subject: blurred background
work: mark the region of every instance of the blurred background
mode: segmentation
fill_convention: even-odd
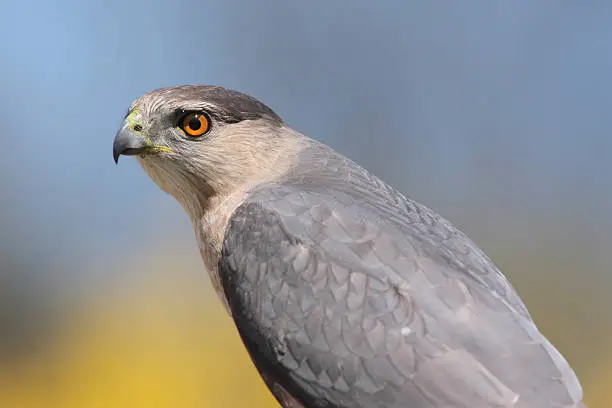
[[[211,290],[188,219],[179,205],[155,186],[133,160],[125,159],[116,168],[111,155],[112,139],[131,100],[157,87],[190,83],[218,84],[247,92],[263,100],[295,128],[330,145],[453,221],[484,248],[513,282],[541,328],[572,364],[582,381],[590,408],[607,407],[612,403],[612,297],[612,137],[612,3],[608,2],[430,2],[343,0],[277,1],[97,1],[2,1],[0,23],[0,408],[79,408],[270,407],[277,406],[252,367],[232,325]]]

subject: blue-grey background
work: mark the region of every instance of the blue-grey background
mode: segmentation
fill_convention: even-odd
[[[219,343],[214,355],[241,353],[235,335],[210,291],[188,220],[179,205],[154,186],[134,160],[124,159],[115,167],[111,153],[112,139],[129,103],[141,94],[157,87],[190,83],[218,84],[247,92],[263,100],[297,130],[329,144],[456,223],[484,249],[512,280],[543,330],[570,361],[582,379],[591,406],[607,406],[612,400],[608,385],[612,379],[612,300],[612,213],[612,2],[518,2],[429,2],[344,0],[297,2],[277,1],[43,1],[3,2],[0,21],[0,406],[38,406],[32,395],[45,395],[47,406],[112,406],[166,406],[158,396],[145,403],[148,393],[160,392],[145,375],[173,371],[191,381],[194,404],[235,404],[204,389],[210,381],[231,384],[237,374],[224,364],[227,375],[200,377],[212,360],[204,358],[184,373],[180,364],[172,370],[157,360],[169,350],[188,350],[184,356],[167,357],[167,361],[188,360],[206,343],[185,343],[183,334],[204,326],[207,339],[217,336],[232,339],[232,347]],[[141,352],[158,334],[170,332],[180,333],[150,353],[154,368],[137,375],[121,377],[127,366],[145,366]],[[138,345],[115,360],[95,357],[109,351],[105,335],[121,344],[136,336]],[[267,405],[267,394],[254,372],[249,371],[248,380]],[[100,392],[100,385],[110,382],[141,393]],[[44,394],[40,372],[60,382]],[[72,364],[78,343],[82,354],[76,369]],[[178,386],[159,381],[171,393]],[[237,363],[250,370],[246,355]],[[74,399],[77,378],[82,396]]]

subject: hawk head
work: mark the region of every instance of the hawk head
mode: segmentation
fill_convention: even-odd
[[[143,95],[132,103],[114,140],[113,155],[116,163],[121,155],[135,155],[144,169],[163,190],[172,195],[190,212],[213,196],[225,194],[255,177],[273,169],[282,158],[283,145],[288,143],[288,135],[293,133],[271,109],[251,96],[218,86],[190,85],[158,89]]]

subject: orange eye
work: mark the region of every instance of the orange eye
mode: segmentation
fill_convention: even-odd
[[[202,135],[206,133],[210,128],[210,122],[207,115],[203,113],[188,113],[181,121],[181,128],[186,134],[190,136],[197,137]]]

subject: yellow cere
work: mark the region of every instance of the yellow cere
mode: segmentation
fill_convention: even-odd
[[[141,122],[142,118],[142,114],[140,110],[138,109],[133,109],[128,115],[125,120],[127,121],[131,130],[134,130],[135,126]]]
[[[135,126],[138,125],[142,126],[142,112],[136,108],[130,111],[125,120],[128,124],[131,130],[135,132]],[[175,151],[170,148],[166,146],[153,144],[148,135],[143,132],[139,132],[139,136],[143,138],[147,142],[147,147],[154,151],[159,152],[173,153]]]

